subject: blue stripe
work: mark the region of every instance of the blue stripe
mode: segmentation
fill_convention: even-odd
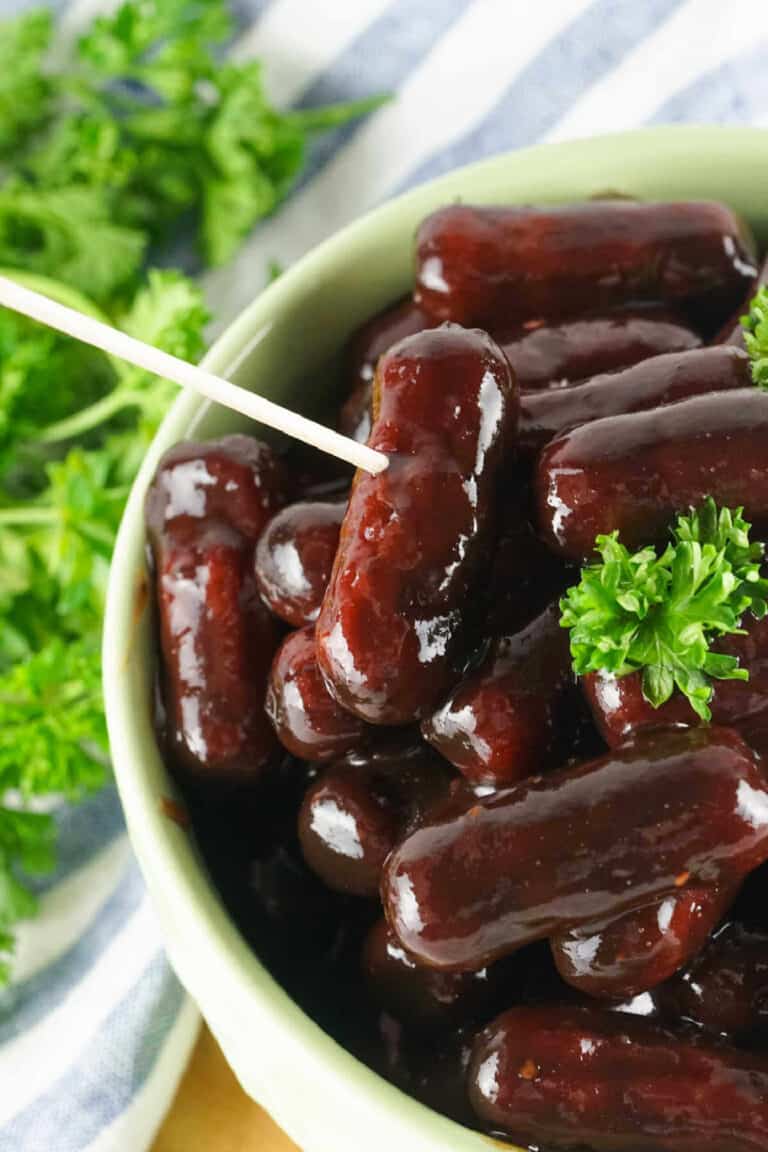
[[[0,1131],[0,1152],[73,1152],[90,1144],[100,1132],[122,1114],[143,1086],[153,1069],[182,1007],[184,994],[162,955],[158,952],[136,984],[102,1024],[77,1061],[50,1089],[25,1109]],[[106,1080],[105,1069],[110,1069],[111,1078]]]
[[[34,8],[42,7],[41,0],[0,0],[0,19],[8,19],[19,15],[24,12]],[[57,11],[65,7],[67,0],[44,0],[45,6]]]
[[[42,877],[25,877],[25,884],[40,895],[50,890],[86,864],[95,854],[103,849],[125,831],[125,822],[116,789],[112,784],[78,805],[65,805],[54,814],[57,830],[57,867],[55,871]]]
[[[556,125],[577,99],[603,76],[613,70],[627,53],[635,48],[655,27],[681,4],[684,0],[646,0],[642,5],[633,0],[598,0],[559,32],[525,67],[514,80],[486,119],[458,140],[420,164],[392,194],[396,194],[468,162],[533,143]]]
[[[255,25],[258,19],[274,0],[230,0],[229,6],[235,17],[237,24],[244,28]]]
[[[768,68],[766,64],[768,36],[759,48],[725,63],[699,77],[689,85],[669,98],[654,114],[651,122],[660,123],[683,122],[694,120],[709,123],[754,123],[768,114]]]
[[[0,991],[0,1045],[11,1042],[25,1030],[36,1024],[51,1012],[57,1009],[84,978],[141,903],[145,891],[138,867],[131,862],[117,884],[115,889],[77,942],[48,966],[26,980],[10,986]]]
[[[297,102],[298,108],[309,108],[336,102],[360,99],[382,93],[396,95],[397,89],[405,83],[441,37],[469,6],[469,0],[396,0],[360,34],[304,92]],[[305,186],[360,129],[365,119],[323,134],[312,143],[305,167],[293,191]]]

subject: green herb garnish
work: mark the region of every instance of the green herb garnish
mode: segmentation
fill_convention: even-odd
[[[768,581],[760,575],[765,545],[749,540],[750,525],[742,518],[742,509],[719,509],[710,497],[697,512],[679,516],[671,534],[673,538],[661,554],[651,546],[631,553],[620,541],[617,532],[597,537],[596,548],[602,561],[582,568],[581,579],[561,601],[561,624],[571,630],[570,641],[574,669],[577,674],[604,671],[619,677],[641,671],[643,696],[656,709],[678,688],[703,720],[709,721],[713,679],[748,679],[748,674],[735,657],[711,651],[711,643],[719,637],[742,632],[741,620],[746,611],[761,619],[767,611]]]
[[[219,264],[228,260],[256,222],[276,208],[303,167],[308,139],[313,135],[349,122],[383,103],[380,97],[322,108],[282,112],[273,107],[264,91],[260,62],[222,63],[217,50],[231,38],[232,26],[225,0],[129,0],[112,16],[98,17],[59,72],[46,74],[43,64],[50,34],[50,20],[36,12],[0,25],[0,152],[20,142],[0,188],[0,264],[14,264],[65,280],[100,302],[131,285],[140,268],[146,245],[163,239],[182,214],[188,214],[206,264]]]
[[[762,286],[750,303],[749,312],[740,320],[744,333],[744,342],[751,359],[751,370],[754,383],[762,388],[768,389],[768,286]]]
[[[186,235],[196,237],[202,266],[227,260],[257,221],[276,208],[300,172],[311,135],[349,121],[381,103],[380,98],[326,108],[282,112],[273,107],[264,91],[259,61],[229,63],[220,54],[234,32],[227,0],[127,0],[115,13],[98,17],[61,64],[51,64],[52,21],[47,10],[0,22],[0,270],[187,360],[200,357],[207,314],[199,287],[177,271],[147,271],[147,253],[169,260],[163,245]],[[176,388],[0,310],[0,984],[9,971],[15,922],[35,911],[23,874],[52,867],[55,829],[51,817],[34,810],[38,800],[55,795],[75,800],[102,784],[107,775],[107,748],[100,682],[101,617],[110,557],[127,490]]]

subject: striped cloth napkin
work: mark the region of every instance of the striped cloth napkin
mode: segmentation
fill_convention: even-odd
[[[220,319],[229,320],[260,290],[270,260],[287,266],[319,241],[384,199],[468,161],[534,143],[658,123],[689,122],[768,124],[768,7],[759,0],[549,0],[536,4],[512,0],[234,0],[243,26],[234,53],[263,58],[270,91],[279,104],[305,106],[389,91],[397,98],[363,121],[320,141],[296,190],[278,213],[258,229],[233,265],[207,277],[211,302]],[[197,1015],[164,960],[157,928],[129,848],[115,792],[109,789],[80,808],[60,813],[61,855],[59,872],[39,885],[42,915],[23,929],[14,984],[0,998],[0,1152],[144,1152],[168,1106],[196,1034]],[[64,35],[71,35],[101,7],[99,0],[57,0]],[[35,0],[0,0],[0,17],[28,8]]]

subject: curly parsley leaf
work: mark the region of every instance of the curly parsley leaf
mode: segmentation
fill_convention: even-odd
[[[52,86],[45,69],[45,59],[50,45],[52,26],[51,15],[45,8],[31,11],[0,25],[0,157],[7,155],[32,131],[45,121],[50,109],[52,93]]]
[[[48,190],[14,178],[0,187],[0,263],[60,279],[96,301],[109,300],[134,283],[143,264],[147,243],[145,234],[136,228],[115,222],[109,199],[99,187],[77,184]]]
[[[98,644],[90,640],[67,642],[57,638],[23,664],[17,664],[0,677],[0,793],[8,787],[18,791],[24,799],[56,793],[75,798],[103,784],[108,753],[107,737],[101,697],[101,674]]]
[[[748,679],[736,658],[711,651],[711,643],[720,636],[739,632],[742,617],[747,610],[759,618],[765,615],[768,581],[760,574],[765,545],[749,540],[750,525],[742,518],[742,510],[718,509],[710,498],[698,510],[677,518],[670,544],[660,553],[650,546],[632,553],[619,541],[618,533],[598,537],[595,545],[602,561],[583,568],[580,580],[561,601],[561,624],[569,629],[574,671],[580,675],[604,670],[618,677],[641,670],[643,695],[656,708],[669,699],[675,689],[686,696],[695,712],[704,720],[709,720],[713,679]]]
[[[768,389],[768,286],[762,286],[750,303],[749,312],[741,318],[745,344],[751,359],[751,370],[754,383],[763,389]]]

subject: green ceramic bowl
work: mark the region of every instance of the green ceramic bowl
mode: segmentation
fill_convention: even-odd
[[[263,1104],[305,1152],[407,1152],[479,1152],[492,1142],[449,1121],[403,1095],[349,1055],[304,1014],[265,970],[225,911],[197,855],[193,835],[165,816],[163,801],[172,788],[156,746],[151,717],[153,652],[144,561],[143,498],[161,453],[177,441],[243,429],[245,421],[185,394],[175,403],[161,427],[133,489],[122,524],[112,565],[105,630],[104,676],[108,722],[116,775],[133,845],[157,909],[173,965],[211,1027],[245,1090]],[[568,201],[609,192],[658,199],[723,199],[745,214],[765,245],[768,233],[768,132],[700,127],[660,129],[534,148],[461,169],[378,209],[317,248],[260,295],[215,344],[204,363],[210,369],[308,414],[321,407],[334,383],[333,360],[353,328],[406,291],[411,284],[412,240],[417,223],[430,211],[455,199],[496,203]]]

